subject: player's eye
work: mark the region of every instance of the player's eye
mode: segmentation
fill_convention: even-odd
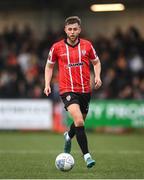
[[[75,31],[77,31],[77,28],[72,29]]]

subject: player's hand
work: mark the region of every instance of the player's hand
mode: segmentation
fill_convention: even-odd
[[[101,81],[100,77],[96,77],[95,80],[95,89],[97,89],[102,85],[102,81]]]
[[[52,87],[49,86],[45,87],[44,92],[46,95],[47,97],[51,92],[51,88]]]

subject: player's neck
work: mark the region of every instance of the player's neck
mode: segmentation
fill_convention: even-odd
[[[76,46],[74,45],[78,44],[79,39],[77,38],[75,41],[71,41],[68,37],[67,39],[67,43],[71,45],[72,46]]]

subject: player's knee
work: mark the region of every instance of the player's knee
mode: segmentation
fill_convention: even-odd
[[[74,121],[74,123],[76,127],[81,126],[85,125],[84,124],[84,122],[82,114],[77,112],[73,112],[75,113],[71,113],[72,117]]]
[[[82,120],[77,120],[79,121],[75,121],[75,127],[79,127],[84,126],[84,121]]]

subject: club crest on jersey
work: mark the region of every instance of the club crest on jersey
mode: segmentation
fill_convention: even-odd
[[[66,98],[67,101],[70,101],[71,100],[71,96],[69,94]]]
[[[86,50],[84,48],[81,52],[83,56],[86,54]]]

